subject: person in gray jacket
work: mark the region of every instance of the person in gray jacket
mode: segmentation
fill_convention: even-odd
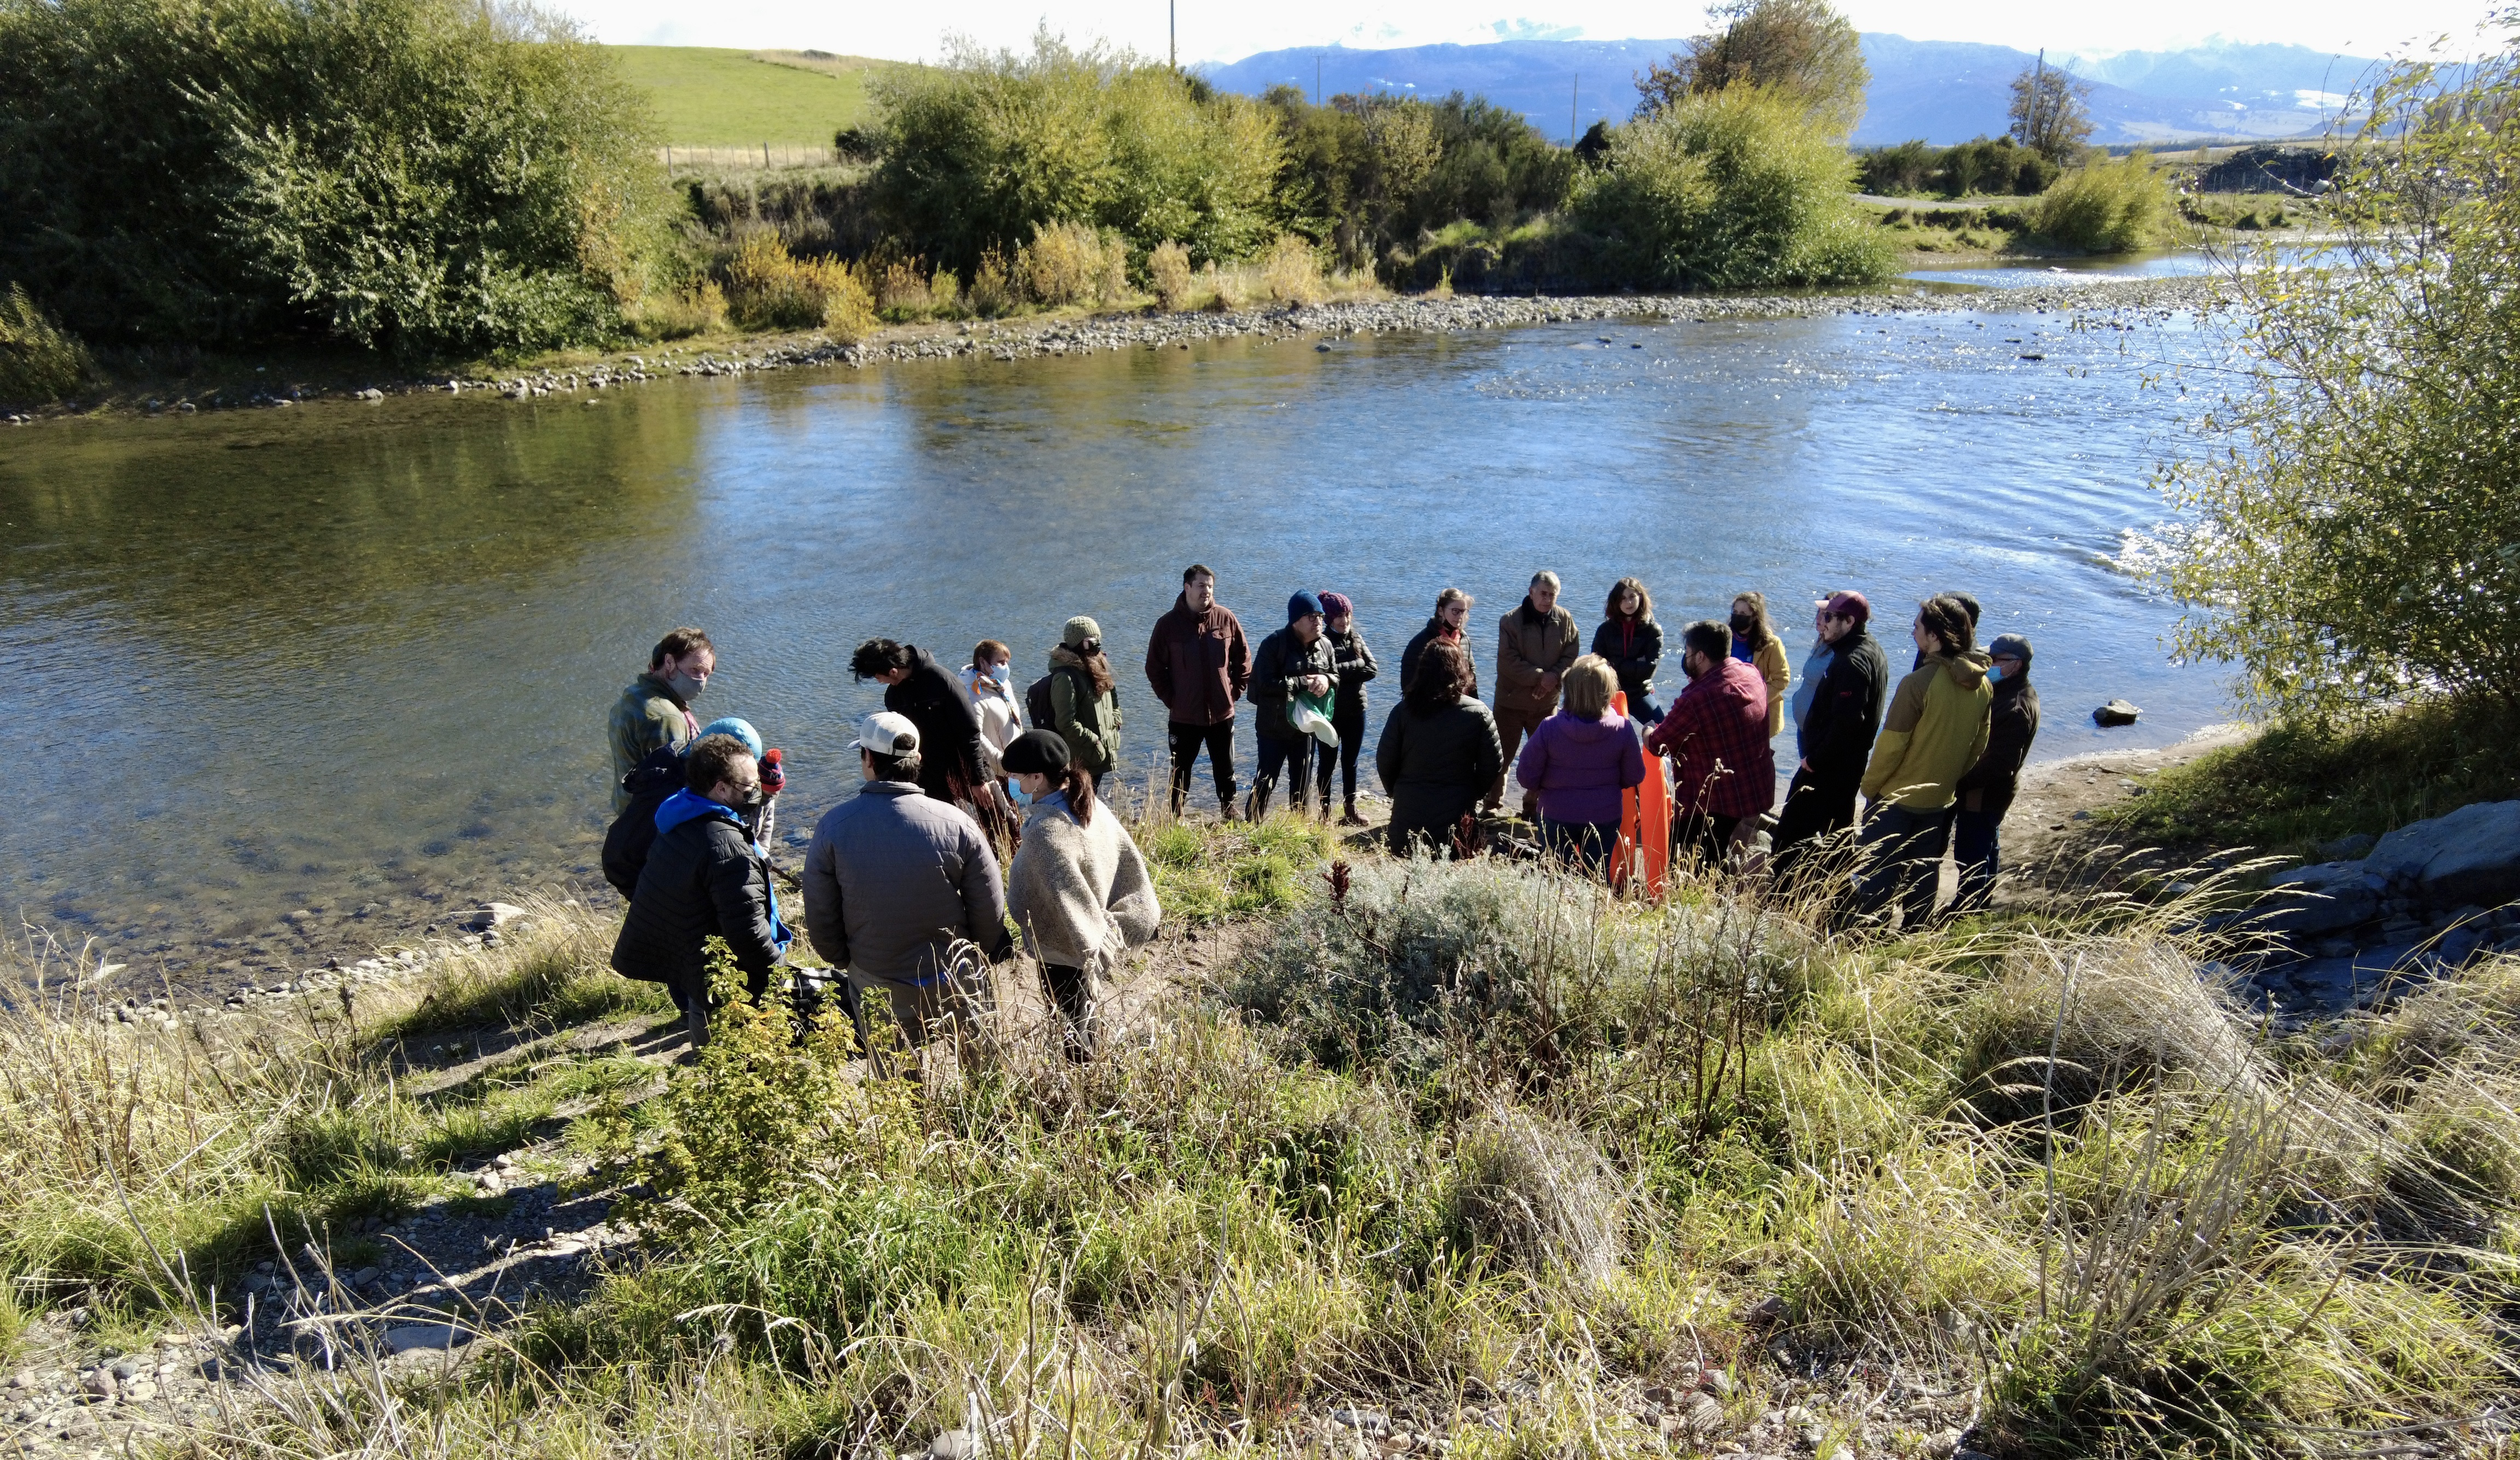
[[[1011,943],[999,866],[992,848],[973,818],[951,804],[922,794],[919,731],[906,716],[886,711],[866,717],[856,742],[865,783],[858,796],[828,811],[815,829],[802,876],[809,944],[834,967],[847,969],[861,1039],[865,1038],[864,1000],[880,993],[910,1047],[922,1045],[942,1016],[963,1013],[984,991],[974,986],[968,944],[991,964],[1008,956]]]

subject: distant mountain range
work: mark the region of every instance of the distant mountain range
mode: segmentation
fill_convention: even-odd
[[[1267,52],[1202,71],[1223,90],[1255,95],[1281,83],[1327,97],[1344,92],[1390,91],[1432,98],[1459,90],[1524,113],[1544,134],[1562,140],[1598,119],[1624,120],[1636,105],[1635,77],[1682,47],[1679,40],[1520,41],[1369,50],[1338,47]],[[2104,58],[2051,57],[2050,61],[2090,83],[2094,142],[2166,144],[2209,139],[2264,139],[2315,135],[2325,129],[2374,63],[2287,45],[2219,44],[2172,52],[2132,52]],[[1859,145],[1888,144],[1917,138],[1943,146],[2004,130],[2010,82],[2035,57],[2007,47],[1867,33],[1862,44],[1872,73],[1868,111],[1854,138]]]

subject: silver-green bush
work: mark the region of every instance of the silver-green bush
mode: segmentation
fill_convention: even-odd
[[[1734,288],[1867,281],[1887,273],[1889,248],[1855,213],[1848,199],[1854,170],[1848,154],[1796,99],[1762,88],[1738,84],[1718,92],[1690,94],[1614,133],[1605,166],[1581,188],[1570,209],[1578,225],[1600,237],[1610,274],[1638,283],[1696,288]]]

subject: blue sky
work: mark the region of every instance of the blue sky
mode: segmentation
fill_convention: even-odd
[[[2447,33],[2457,56],[2480,50],[2476,28],[2489,12],[2475,0],[2398,0],[2379,6],[2293,0],[2120,0],[2101,6],[2022,5],[2016,0],[1855,0],[1842,6],[1861,28],[1924,39],[1972,40],[2092,55],[2182,47],[2215,39],[2289,42],[2367,58],[2425,48]],[[1166,44],[1166,0],[1086,4],[1058,0],[961,0],[949,7],[783,0],[724,0],[699,8],[675,0],[561,0],[560,6],[607,42],[812,48],[895,59],[933,58],[949,27],[990,45],[1020,45],[1041,22],[1076,40],[1105,38],[1159,57]],[[1692,5],[1617,0],[1568,0],[1536,17],[1513,13],[1468,22],[1458,0],[1385,0],[1368,5],[1282,0],[1260,6],[1217,0],[1179,0],[1180,54],[1185,62],[1235,60],[1260,50],[1334,44],[1379,47],[1519,37],[1605,39],[1677,36],[1703,28],[1703,11]]]

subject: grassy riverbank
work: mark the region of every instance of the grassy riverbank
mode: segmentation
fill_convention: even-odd
[[[25,1365],[140,1345],[205,1300],[237,1323],[250,1263],[284,1255],[312,1274],[391,1264],[390,1243],[457,1230],[472,1253],[539,1243],[537,1190],[621,1196],[580,1276],[539,1297],[433,1300],[484,1335],[457,1365],[270,1369],[279,1350],[348,1352],[382,1301],[337,1288],[317,1324],[271,1280],[230,1356],[230,1418],[192,1437],[212,1452],[582,1455],[674,1448],[821,1454],[918,1452],[948,1429],[1022,1457],[1347,1446],[1498,1456],[1748,1450],[1939,1456],[1960,1443],[2002,1454],[2301,1454],[2448,1435],[2513,1392],[2503,1312],[2520,1154],[2509,1071],[2520,1050],[2520,965],[2490,963],[2371,1017],[2272,1042],[2208,985],[2165,922],[2092,911],[1877,942],[1829,938],[1803,915],[1697,884],[1647,907],[1508,863],[1402,864],[1286,826],[1255,835],[1195,826],[1148,832],[1169,894],[1190,907],[1190,876],[1279,890],[1213,940],[1166,944],[1120,987],[1121,1027],[1095,1065],[1065,1066],[1012,978],[984,1046],[933,1066],[922,1093],[854,1079],[832,1035],[794,1043],[780,1012],[732,1016],[705,1060],[673,1068],[656,1000],[601,969],[610,930],[575,909],[542,908],[500,949],[437,970],[417,988],[175,1030],[24,1007],[0,1032],[1,1220]]]
[[[2482,700],[2471,703],[2431,701],[2343,727],[2281,723],[2240,744],[2212,752],[2150,778],[2144,796],[2109,811],[2103,818],[2120,839],[2183,846],[2248,847],[2315,858],[2319,845],[2356,834],[2370,836],[2475,802],[2520,798],[2520,768],[2511,755],[2512,735],[2507,711]]]

